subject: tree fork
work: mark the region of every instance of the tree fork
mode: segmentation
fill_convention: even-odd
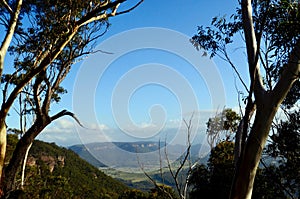
[[[279,106],[274,106],[274,104],[269,102],[269,100],[267,100],[262,106],[258,106],[257,109],[254,122],[248,138],[246,144],[244,152],[241,158],[240,164],[236,170],[236,179],[233,185],[231,194],[230,199],[251,199],[254,181],[256,173],[263,149],[265,145],[273,119],[277,111]],[[268,99],[268,97],[265,98]]]

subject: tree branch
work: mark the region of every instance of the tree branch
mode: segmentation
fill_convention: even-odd
[[[253,91],[255,96],[257,103],[260,103],[263,99],[265,91],[261,78],[259,67],[258,58],[259,60],[259,50],[258,46],[260,42],[257,39],[255,33],[252,15],[252,11],[251,0],[242,0],[241,3],[242,13],[243,27],[245,38],[247,52],[249,71],[251,82],[249,96],[249,98],[251,98]]]
[[[113,15],[115,16],[123,14],[130,12],[140,5],[144,0],[140,0],[137,4],[129,9],[127,9],[127,10],[116,13]]]
[[[40,87],[41,81],[42,83],[42,79],[39,75],[38,77],[36,77],[33,87],[33,99],[35,103],[34,102],[35,106],[35,109],[36,115],[42,115],[41,102],[39,94]]]
[[[0,81],[3,72],[4,66],[4,58],[7,52],[7,50],[10,44],[14,33],[16,28],[18,19],[20,12],[22,4],[22,0],[18,0],[17,3],[16,10],[12,13],[11,14],[9,26],[7,31],[6,32],[4,39],[1,45],[0,52]],[[10,12],[12,11],[11,9],[5,0],[2,0],[3,4],[7,7]]]
[[[298,39],[290,55],[287,66],[285,66],[281,76],[274,88],[272,92],[272,94],[273,100],[275,104],[281,104],[281,103],[284,99],[291,88],[294,82],[298,80],[299,79],[300,71],[300,39]]]
[[[72,32],[69,32],[62,43],[55,47],[51,53],[50,52],[43,58],[38,66],[30,71],[24,78],[13,90],[8,98],[8,99],[3,105],[1,112],[5,115],[13,104],[14,100],[25,85],[36,75],[41,71],[45,69],[52,61],[56,59],[58,55],[62,52],[63,48],[68,44],[77,32],[80,27],[94,21],[104,19],[110,15],[104,14],[102,14],[98,16],[94,16],[98,13],[111,8],[115,8],[119,3],[123,3],[127,0],[118,0],[98,8],[90,12],[75,23],[75,25],[73,28]],[[49,50],[53,49],[51,48],[51,46]]]
[[[6,0],[2,0],[4,6],[10,14],[12,17],[14,13],[12,9],[9,5]]]
[[[40,62],[39,66],[33,69],[28,73],[25,76],[13,90],[9,96],[6,102],[5,101],[2,107],[1,112],[1,113],[5,115],[9,110],[17,96],[21,91],[26,84],[31,81],[34,77],[48,66],[53,60],[57,58],[58,55],[62,52],[63,48],[67,45],[77,32],[77,31],[79,28],[80,27],[76,27],[75,29],[74,27],[74,32],[70,33],[66,38],[62,44],[57,47],[52,53],[48,53],[46,57]]]
[[[107,12],[103,12],[106,11],[108,9],[115,8],[119,4],[124,2],[127,0],[116,0],[116,1],[108,3],[103,4],[101,5],[100,3],[100,7],[96,7],[96,8],[89,12],[83,17],[77,21],[75,23],[76,26],[82,26],[91,22],[94,21],[107,18],[110,15],[105,13]]]
[[[174,199],[173,198],[170,193],[165,190],[163,185],[162,187],[158,185],[156,181],[146,172],[144,168],[141,164],[138,156],[137,155],[137,159],[139,166],[140,164],[140,167],[144,174],[151,182],[155,187],[156,188],[166,194],[167,194],[170,199]]]
[[[237,69],[229,57],[226,50],[223,51],[223,52],[227,62],[228,62],[237,75],[240,81],[244,87],[247,92],[249,93],[249,90],[246,85]]]
[[[75,114],[71,112],[66,110],[63,110],[53,116],[51,117],[50,118],[51,121],[53,121],[61,117],[65,116],[69,116],[73,118],[77,123],[78,124],[82,127],[85,128],[81,123],[79,119],[77,118]]]

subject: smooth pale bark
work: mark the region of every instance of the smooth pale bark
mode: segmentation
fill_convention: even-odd
[[[0,52],[0,81],[3,72],[4,66],[4,60],[9,46],[13,37],[17,23],[21,8],[22,4],[22,0],[18,0],[16,4],[16,10],[14,11],[10,8],[6,1],[3,2],[3,3],[6,8],[10,13],[11,16],[8,29],[6,32],[4,39],[1,45]]]
[[[7,136],[5,120],[8,113],[18,95],[22,90],[26,84],[32,80],[37,74],[43,70],[60,54],[63,49],[71,39],[72,39],[79,27],[77,27],[74,32],[70,34],[66,41],[62,43],[54,53],[50,55],[50,54],[43,59],[38,67],[29,72],[26,76],[13,90],[10,94],[6,101],[2,103],[2,106],[0,112],[0,156],[1,154],[0,161],[0,171],[1,185],[0,183],[1,190],[3,190],[3,186],[6,186],[4,182],[6,182],[10,183],[9,181],[5,180],[3,182],[3,173],[4,160],[6,152],[6,136]],[[24,148],[25,152],[29,145],[32,141]],[[4,176],[5,179],[8,176]],[[24,153],[22,158],[24,158]]]
[[[25,155],[28,148],[35,138],[48,124],[62,116],[68,115],[74,118],[78,122],[79,122],[73,113],[64,110],[50,118],[48,115],[48,110],[50,106],[50,102],[43,105],[42,110],[43,114],[38,114],[39,119],[27,130],[28,134],[25,134],[18,143],[11,160],[4,173],[3,169],[6,150],[6,131],[5,120],[7,115],[15,100],[24,87],[37,75],[46,69],[56,58],[73,38],[80,27],[97,20],[105,20],[111,17],[130,12],[143,2],[143,0],[141,0],[134,6],[127,10],[117,13],[117,10],[120,4],[128,0],[115,0],[117,1],[103,3],[74,23],[74,26],[71,32],[62,40],[58,42],[43,53],[44,56],[38,57],[32,70],[25,74],[24,77],[9,94],[7,98],[2,103],[0,111],[0,161],[0,176],[1,180],[0,189],[0,197],[4,195],[8,195],[11,190],[13,190],[15,176]],[[1,62],[1,74],[3,67],[3,62]],[[1,51],[0,58],[3,58],[3,54]],[[23,2],[19,0],[18,3]],[[105,12],[109,10],[111,12]]]
[[[28,155],[32,145],[32,142],[28,147],[26,151],[24,159],[22,165],[21,180],[21,189],[24,189],[25,177],[25,172],[28,156]]]
[[[22,4],[22,0],[18,0],[16,4],[16,10],[14,11],[10,8],[6,1],[3,2],[4,5],[10,13],[11,16],[8,29],[3,40],[1,44],[0,53],[0,82],[3,73],[4,67],[4,60],[9,46],[13,37],[21,8]],[[5,122],[6,114],[1,114],[0,117],[0,168],[0,183],[2,183],[2,173],[5,161],[6,149],[6,126]],[[0,193],[1,197],[2,193]]]
[[[254,181],[257,169],[261,156],[264,147],[269,133],[272,122],[277,111],[280,105],[285,98],[290,89],[295,81],[299,78],[300,66],[300,39],[291,54],[288,66],[284,70],[280,78],[273,91],[266,92],[258,97],[258,91],[255,95],[256,99],[257,109],[255,119],[247,141],[246,147],[242,157],[241,158],[241,162],[237,171],[236,179],[231,194],[231,198],[238,199],[250,199],[252,194]]]
[[[242,0],[241,4],[242,8],[243,26],[247,51],[249,72],[251,81],[250,90],[250,97],[253,92],[257,109],[253,125],[247,139],[245,149],[242,153],[236,169],[236,173],[231,192],[230,198],[235,199],[251,199],[253,188],[256,172],[261,158],[262,151],[265,146],[271,126],[272,122],[279,107],[294,83],[299,79],[300,67],[300,40],[298,40],[289,56],[288,64],[283,70],[279,79],[273,90],[267,91],[263,87],[259,71],[259,67],[258,59],[260,38],[256,38],[253,22],[251,0]]]
[[[284,69],[279,80],[272,91],[264,92],[265,93],[258,92],[254,92],[254,95],[257,100],[256,101],[257,109],[254,122],[247,141],[245,150],[241,158],[240,164],[236,172],[237,172],[236,179],[231,192],[231,198],[238,199],[250,199],[252,194],[254,181],[256,173],[257,168],[261,157],[262,151],[265,145],[270,130],[271,124],[278,109],[284,99],[291,88],[294,82],[299,79],[300,67],[300,40],[299,40],[290,54],[288,64]]]
[[[246,144],[245,152],[241,158],[241,162],[237,171],[237,179],[235,183],[234,188],[232,192],[232,198],[237,199],[250,199],[252,195],[254,181],[258,165],[260,161],[261,155],[266,142],[273,119],[279,107],[273,106],[274,105],[267,100],[261,106],[257,108],[255,119]],[[266,99],[270,98],[268,96]]]

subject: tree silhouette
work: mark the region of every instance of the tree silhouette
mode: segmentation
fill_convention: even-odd
[[[228,54],[227,47],[232,44],[237,33],[241,33],[245,42],[245,47],[247,54],[247,62],[250,80],[248,87],[241,76],[237,73],[239,78],[247,92],[245,112],[240,124],[241,130],[237,132],[235,144],[240,146],[236,147],[236,169],[234,181],[231,194],[231,198],[251,198],[255,176],[263,150],[267,141],[272,122],[280,106],[295,82],[299,81],[300,61],[300,32],[299,3],[294,1],[274,0],[262,1],[240,0],[240,6],[236,13],[231,16],[229,21],[224,17],[219,18],[217,17],[213,18],[211,27],[206,27],[200,26],[198,29],[198,34],[192,38],[192,44],[198,48],[201,47],[208,51],[212,57],[216,55],[227,61],[232,68],[237,72],[237,67],[230,58]],[[255,119],[249,131],[249,120],[255,110]],[[265,73],[260,73],[262,68]]]

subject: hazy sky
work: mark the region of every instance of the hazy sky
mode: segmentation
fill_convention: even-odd
[[[61,145],[67,146],[80,143],[107,141],[140,141],[166,139],[170,142],[185,144],[185,128],[182,124],[183,119],[188,120],[193,114],[193,126],[195,142],[203,142],[207,120],[217,109],[221,110],[224,106],[236,108],[238,104],[235,83],[239,90],[243,90],[229,65],[218,59],[211,60],[204,56],[193,47],[189,40],[197,31],[197,25],[209,25],[212,17],[217,16],[230,15],[234,12],[238,1],[225,1],[213,0],[209,1],[191,0],[175,0],[171,1],[153,0],[146,0],[140,6],[130,13],[116,17],[110,20],[111,26],[106,34],[99,40],[97,48],[113,54],[98,53],[75,65],[63,85],[67,88],[68,93],[63,96],[61,103],[54,105],[52,109],[52,114],[64,108],[74,111],[77,116],[88,129],[81,128],[69,118],[63,118],[48,127],[38,138]],[[242,44],[235,44],[232,51],[233,59],[238,65],[242,75],[247,80],[247,74],[244,68],[245,53],[234,51]]]

